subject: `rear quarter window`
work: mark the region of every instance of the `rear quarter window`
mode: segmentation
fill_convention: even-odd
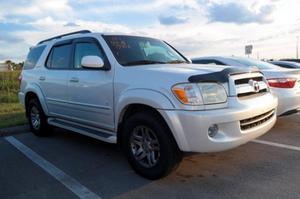
[[[27,57],[23,67],[24,70],[31,69],[33,69],[34,68],[46,46],[44,44],[43,46],[35,47],[36,48],[31,48],[31,49]]]

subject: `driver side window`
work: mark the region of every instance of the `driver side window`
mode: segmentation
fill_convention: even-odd
[[[75,44],[74,67],[75,69],[79,69],[82,68],[81,65],[81,60],[84,56],[88,56],[90,55],[94,56],[98,56],[104,60],[102,61],[105,61],[105,57],[101,50],[98,47],[96,43],[77,43]]]

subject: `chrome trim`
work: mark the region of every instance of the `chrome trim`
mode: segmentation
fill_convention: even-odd
[[[76,105],[88,107],[102,109],[107,110],[109,110],[113,109],[109,106],[96,105],[84,103],[74,102],[70,101],[60,100],[52,98],[46,98],[46,99],[48,103],[53,103],[51,104],[55,103],[58,104],[60,103],[70,105]]]
[[[272,110],[259,115],[249,118],[242,120],[240,120],[240,126],[241,130],[247,130],[258,126],[262,124],[263,124],[271,119],[275,114],[275,110],[274,109]]]

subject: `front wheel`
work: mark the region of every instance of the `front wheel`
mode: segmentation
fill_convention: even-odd
[[[136,172],[142,176],[152,180],[160,178],[165,176],[172,172],[178,165],[181,159],[181,153],[178,148],[176,143],[168,127],[167,126],[157,113],[147,112],[140,112],[142,113],[137,113],[125,121],[123,135],[123,146],[130,164]]]

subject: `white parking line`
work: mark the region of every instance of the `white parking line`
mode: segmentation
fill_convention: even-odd
[[[251,141],[256,143],[268,145],[276,147],[283,148],[291,150],[300,151],[300,147],[298,147],[291,145],[282,144],[268,141],[262,140],[255,140]]]
[[[11,136],[7,137],[5,137],[6,140],[21,152],[45,171],[56,179],[66,187],[80,198],[85,199],[99,199],[102,197],[100,197],[81,184],[76,180],[59,169],[54,165],[42,157],[25,145],[15,138]]]

